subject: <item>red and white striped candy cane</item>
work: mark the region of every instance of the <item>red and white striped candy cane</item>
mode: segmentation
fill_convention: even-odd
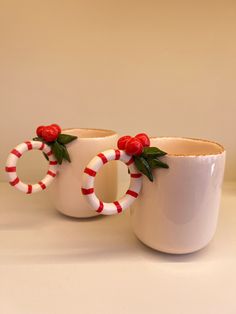
[[[9,183],[17,189],[27,194],[31,194],[37,192],[39,192],[45,189],[49,186],[56,176],[57,172],[57,166],[58,168],[57,162],[54,156],[50,147],[46,144],[42,142],[38,141],[27,141],[20,144],[13,149],[10,153],[7,159],[5,169],[8,175]],[[42,150],[49,158],[49,167],[46,176],[42,180],[37,183],[32,185],[30,184],[26,184],[21,181],[17,175],[17,168],[16,170],[17,163],[20,157],[26,152],[34,149]]]
[[[83,174],[82,181],[82,193],[86,198],[89,203],[93,209],[102,214],[107,215],[111,215],[115,214],[120,213],[131,205],[138,196],[141,189],[142,183],[142,175],[135,166],[133,157],[127,154],[122,150],[116,150],[112,149],[103,152],[94,157],[89,163],[85,169]],[[103,165],[112,160],[120,160],[128,166],[130,173],[130,185],[125,195],[119,200],[112,203],[105,203],[98,199],[95,193],[94,189],[95,177],[98,171]]]

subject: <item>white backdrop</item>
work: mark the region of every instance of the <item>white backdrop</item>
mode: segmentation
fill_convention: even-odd
[[[228,152],[226,179],[231,180],[236,179],[236,156],[235,135],[236,95],[235,91],[236,75],[236,2],[228,0],[214,1],[152,1],[148,0],[138,1],[123,0],[119,1],[108,0],[94,1],[32,1],[0,0],[0,135],[0,160],[1,168],[0,179],[5,180],[3,168],[7,154],[11,147],[25,140],[33,137],[35,126],[55,122],[65,127],[89,127],[115,129],[122,134],[144,131],[152,135],[170,135],[207,138],[221,142],[226,148]],[[35,168],[32,163],[27,170],[27,163],[22,163],[23,171],[30,171],[36,176],[41,175],[40,162],[34,155],[31,159],[38,163]]]

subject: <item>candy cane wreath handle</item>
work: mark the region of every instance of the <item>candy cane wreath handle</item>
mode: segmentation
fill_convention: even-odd
[[[20,144],[13,149],[8,156],[5,169],[8,175],[9,183],[17,189],[27,194],[29,194],[42,191],[48,187],[54,179],[57,173],[57,169],[58,167],[57,162],[54,156],[50,147],[46,144],[42,142],[38,141],[27,141]],[[17,163],[20,157],[26,152],[35,149],[41,150],[48,156],[49,160],[49,167],[46,175],[41,181],[37,183],[32,185],[23,183],[17,175],[16,169]]]
[[[135,166],[133,157],[127,154],[122,150],[116,150],[112,149],[103,152],[94,157],[89,163],[85,169],[83,174],[82,181],[82,193],[86,198],[89,203],[93,209],[102,214],[107,215],[111,215],[116,214],[121,212],[131,205],[138,196],[141,189],[142,183],[142,174],[137,170]],[[130,184],[129,188],[124,196],[119,200],[112,203],[105,203],[98,199],[95,193],[94,189],[95,177],[98,171],[103,165],[112,160],[120,160],[128,166],[130,174]]]

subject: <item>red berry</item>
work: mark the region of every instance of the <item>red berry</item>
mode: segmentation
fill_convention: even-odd
[[[131,136],[127,136],[129,135],[125,136],[124,136],[119,139],[117,143],[118,149],[123,150],[125,150],[126,146],[127,143],[130,138],[131,140]]]
[[[143,151],[143,145],[139,139],[137,138],[133,138],[129,139],[126,145],[126,149],[125,150],[127,154],[132,155],[137,155],[137,156],[141,154]]]
[[[150,145],[150,140],[147,134],[143,133],[139,133],[141,134],[138,134],[134,137],[137,138],[140,140],[144,147],[149,147]]]
[[[56,140],[59,134],[57,129],[55,127],[51,126],[46,126],[43,128],[42,135],[43,139],[47,142],[52,142]]]
[[[61,132],[61,127],[57,124],[52,124],[50,125],[54,127],[58,130],[58,134],[62,133]]]
[[[37,126],[36,133],[38,137],[42,137],[42,132],[44,128],[44,126],[39,126],[38,128]]]

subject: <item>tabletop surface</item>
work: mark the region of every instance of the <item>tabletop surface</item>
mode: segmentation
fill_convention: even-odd
[[[236,183],[228,183],[224,184],[218,227],[215,237],[207,247],[198,252],[186,255],[169,255],[152,250],[138,241],[131,230],[128,211],[120,215],[109,217],[100,216],[95,218],[85,219],[68,218],[57,212],[52,206],[46,192],[27,196],[11,188],[5,183],[0,183],[0,314],[71,314],[75,313],[86,314],[115,313],[172,314],[236,314]]]

